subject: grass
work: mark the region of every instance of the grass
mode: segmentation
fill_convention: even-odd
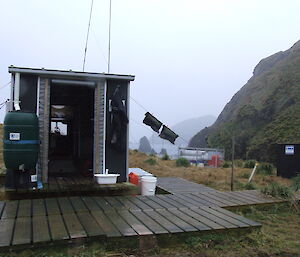
[[[280,184],[276,182],[272,182],[261,189],[261,192],[266,195],[269,195],[274,197],[279,198],[290,200],[293,200],[294,196],[294,194],[292,188],[293,187],[282,185],[280,185]]]
[[[274,166],[272,164],[268,163],[259,163],[258,168],[257,166],[257,171],[255,171],[259,174],[270,175],[272,175],[274,170]]]
[[[156,165],[151,165],[144,161],[150,158],[149,156],[143,153],[130,151],[129,156],[129,167],[139,167],[159,177],[180,177],[196,183],[204,184],[219,190],[230,191],[231,168],[206,168],[192,166],[188,167],[176,167],[176,160],[161,160],[156,157]],[[259,174],[255,174],[251,183],[255,188],[260,189],[273,182],[277,182],[283,185],[289,186],[293,183],[291,180],[279,177],[273,174],[271,175]],[[242,190],[251,187],[247,182],[252,170],[251,168],[244,168],[234,167],[234,190]]]
[[[297,175],[297,176],[292,179],[292,188],[295,192],[296,191],[300,190],[300,174]]]
[[[183,158],[178,158],[176,161],[176,166],[179,167],[189,167],[190,165],[190,163],[187,159]]]
[[[144,162],[152,166],[155,165],[156,165],[157,161],[155,159],[151,158],[148,159],[144,161]]]
[[[168,154],[164,154],[161,159],[162,160],[170,160],[170,158]]]

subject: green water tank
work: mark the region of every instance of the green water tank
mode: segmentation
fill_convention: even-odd
[[[4,122],[3,154],[4,160],[5,165],[7,169],[18,170],[27,170],[34,169],[38,160],[39,142],[38,119],[36,114],[23,112],[17,111],[19,112],[8,112],[5,117]]]

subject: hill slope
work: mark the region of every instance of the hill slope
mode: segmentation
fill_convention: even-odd
[[[260,61],[254,70],[253,75],[247,83],[233,96],[231,100],[225,107],[214,124],[210,127],[202,130],[191,139],[189,145],[196,146],[224,147],[227,153],[231,153],[231,140],[233,133],[236,141],[236,158],[250,158],[267,161],[275,161],[275,143],[300,143],[300,53],[300,41],[299,41],[286,51],[274,54]]]

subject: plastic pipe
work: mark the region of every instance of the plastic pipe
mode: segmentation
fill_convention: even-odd
[[[20,111],[21,110],[20,105],[19,97],[20,93],[20,73],[15,73],[15,77],[14,92],[14,108],[16,111]]]

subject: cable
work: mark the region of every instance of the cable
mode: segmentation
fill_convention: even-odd
[[[9,100],[8,98],[6,101],[0,104],[0,110],[4,107]]]
[[[96,34],[92,28],[91,29],[91,30],[93,34],[93,35],[98,47],[99,47],[99,49],[105,61],[106,65],[108,65],[108,61],[106,57],[102,48],[101,47],[100,41],[99,43],[97,36],[96,35]]]
[[[139,106],[143,109],[144,109],[144,111],[148,112],[148,110],[134,99],[134,98],[130,96],[131,99]]]
[[[9,81],[9,82],[0,87],[0,90],[5,88],[6,87],[10,84],[11,84],[11,81]]]
[[[152,132],[152,133],[154,132],[143,123],[145,125],[143,125],[136,121],[131,118],[129,119],[138,125],[141,126],[146,129]]]
[[[85,68],[86,57],[88,42],[89,35],[90,25],[92,13],[93,5],[93,0],[91,2],[91,6],[89,20],[87,34],[85,48],[84,54],[83,67],[83,72]]]

